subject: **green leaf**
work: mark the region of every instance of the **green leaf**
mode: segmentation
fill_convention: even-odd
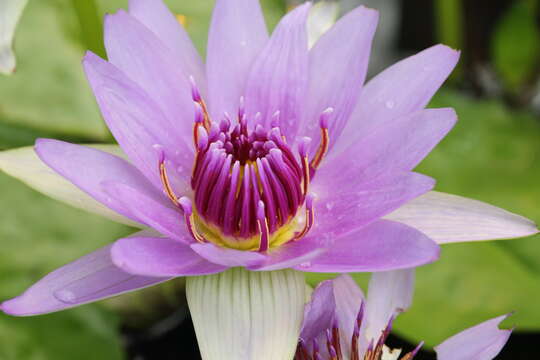
[[[63,360],[79,359],[84,360],[104,359],[117,360],[123,359],[119,338],[115,331],[117,324],[116,317],[111,313],[97,306],[91,306],[75,309],[64,312],[37,317],[25,318],[15,318],[0,314],[0,360],[44,360],[48,359]]]
[[[83,73],[80,62],[85,48],[71,38],[74,28],[67,25],[77,23],[75,12],[62,1],[31,1],[28,5],[18,27],[17,45],[18,59],[17,75],[1,79],[0,85],[0,123],[28,127],[40,131],[54,132],[60,134],[72,136],[83,136],[90,140],[101,140],[106,138],[107,132],[99,114],[98,110]]]
[[[2,250],[0,254],[0,301],[18,295],[34,282],[56,268],[131,232],[128,228],[72,208],[50,199],[32,190],[16,180],[0,173],[0,211],[3,215],[0,219],[0,235]],[[0,359],[6,360],[31,359],[122,359],[119,341],[116,331],[117,323],[116,318],[99,306],[82,306],[82,308],[40,317],[24,318],[17,318],[0,315]]]
[[[517,312],[504,324],[509,327],[516,325],[517,330],[540,330],[540,308],[535,300],[540,297],[540,235],[527,238],[477,243],[449,244],[442,247],[441,259],[437,262],[420,268],[417,273],[417,284],[412,308],[398,318],[395,330],[413,341],[425,340],[428,346],[435,345],[457,332],[489,318],[513,311]],[[534,116],[525,112],[512,111],[496,101],[472,99],[454,92],[441,91],[432,102],[432,107],[453,106],[460,117],[456,126],[419,167],[418,171],[434,177],[438,181],[436,190],[475,198],[526,216],[539,223],[540,219],[540,210],[538,206],[540,171],[538,160],[540,156],[540,124]],[[354,274],[363,289],[367,289],[368,274]],[[332,275],[309,274],[308,281],[315,283]]]
[[[535,15],[537,6],[537,1],[524,0],[514,2],[512,6],[502,19],[497,28],[492,45],[492,50],[496,69],[507,87],[512,91],[516,91],[521,84],[529,79],[533,74],[538,64],[540,52],[540,34]]]

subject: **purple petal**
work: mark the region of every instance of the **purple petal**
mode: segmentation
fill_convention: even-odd
[[[114,155],[92,148],[49,139],[38,139],[35,146],[35,150],[41,160],[59,174],[67,179],[75,185],[98,201],[115,211],[135,221],[139,221],[123,204],[111,200],[101,187],[101,183],[105,181],[113,181],[123,183],[130,186],[154,201],[160,203],[166,203],[167,199],[154,188],[136,168],[124,160]]]
[[[209,243],[194,243],[190,247],[203,258],[213,263],[229,267],[233,267],[240,266],[245,267],[258,265],[266,260],[266,256],[260,253],[252,251],[245,251],[222,247]]]
[[[322,248],[318,242],[308,239],[303,239],[299,241],[292,241],[286,244],[282,245],[275,249],[271,249],[266,255],[264,261],[253,266],[248,266],[249,270],[269,271],[290,268],[309,261],[323,254],[327,249]]]
[[[360,6],[343,17],[328,31],[319,39],[309,54],[310,70],[309,88],[303,122],[305,129],[301,133],[312,138],[312,154],[319,146],[320,132],[318,120],[320,115],[326,108],[330,107],[334,108],[329,125],[330,143],[330,149],[339,137],[359,98],[360,91],[365,79],[370,54],[371,44],[378,20],[378,11]]]
[[[110,254],[111,244],[98,250],[56,270],[46,276],[33,285],[21,295],[1,304],[0,309],[9,315],[25,316],[49,313],[73,307],[149,286],[168,280],[171,277],[153,277],[137,276],[124,272],[113,264]]]
[[[246,113],[251,120],[257,112],[261,113],[260,122],[266,128],[270,128],[272,116],[276,111],[280,111],[280,127],[283,133],[290,139],[294,139],[301,120],[301,114],[304,104],[308,82],[308,50],[306,22],[310,4],[307,3],[298,7],[286,15],[277,26],[268,43],[258,56],[253,65],[246,86]]]
[[[134,275],[153,276],[179,276],[202,275],[217,273],[226,270],[227,267],[214,264],[207,261],[202,258],[190,248],[190,246],[168,238],[146,237],[132,237],[117,240],[111,250],[111,256],[114,264],[123,270]]]
[[[334,294],[336,301],[336,316],[340,330],[340,337],[343,341],[344,347],[347,353],[351,347],[351,341],[355,324],[362,302],[364,302],[364,294],[355,281],[351,276],[345,274],[338,277],[333,280]]]
[[[497,356],[507,342],[512,330],[502,330],[497,326],[510,315],[504,315],[499,317],[489,320],[461,332],[448,339],[441,344],[435,347],[438,360],[491,360]]]
[[[105,43],[110,63],[118,68],[138,85],[159,108],[164,116],[163,118],[148,118],[146,122],[157,121],[176,141],[169,150],[172,151],[176,150],[181,152],[179,156],[191,164],[192,158],[192,130],[195,114],[193,101],[191,97],[191,84],[189,80],[190,74],[186,72],[177,61],[172,51],[163,44],[158,37],[142,24],[124,11],[120,11],[116,14],[105,17],[104,31]],[[170,144],[161,144],[165,146]]]
[[[311,297],[311,301],[305,306],[303,322],[300,337],[306,344],[310,344],[312,340],[316,338],[322,333],[328,329],[332,328],[335,314],[336,300],[334,296],[333,280],[328,280],[320,283],[314,290]]]
[[[205,87],[206,83],[203,62],[187,33],[176,18],[167,7],[162,0],[129,0],[129,14],[142,23],[155,34],[172,53],[176,64],[186,75],[193,76],[197,83],[201,92],[205,93]]]
[[[158,187],[162,187],[158,171],[159,153],[155,147],[159,145],[163,150],[170,165],[169,177],[174,181],[175,188],[185,189],[186,185],[182,181],[188,181],[193,158],[191,153],[182,152],[182,143],[172,135],[174,132],[172,127],[168,127],[165,116],[156,103],[152,101],[144,91],[114,66],[95,55],[88,52],[83,61],[85,71],[104,118],[109,128],[124,151],[135,165]],[[178,171],[184,177],[180,179],[176,175]]]
[[[434,185],[434,180],[421,174],[409,172],[393,173],[386,174],[382,177],[361,182],[355,164],[349,163],[347,168],[333,168],[326,172],[322,171],[315,180],[311,190],[317,195],[315,202],[315,223],[311,231],[312,234],[322,234],[322,236],[339,236],[356,230],[398,208],[409,201],[431,190]],[[321,184],[324,180],[327,183]]]
[[[418,266],[435,261],[439,256],[439,246],[430,239],[415,229],[399,223],[385,220],[379,220],[363,228],[340,237],[335,237],[323,234],[315,235],[322,246],[328,249],[323,255],[309,262],[295,267],[296,270],[311,272],[373,272],[402,269]]]
[[[268,40],[268,32],[258,0],[218,0],[215,5],[208,37],[207,60],[206,58],[208,80],[210,112],[213,118],[221,119],[225,111],[234,116],[238,111],[240,97],[245,95],[246,80],[251,66],[254,60]]]
[[[378,272],[373,274],[369,283],[366,312],[366,322],[367,326],[364,334],[368,341],[372,339],[377,340],[387,325],[391,317],[408,309],[411,305],[414,289],[414,269],[401,270],[384,272]]]
[[[101,183],[104,192],[110,196],[114,201],[121,204],[140,222],[156,230],[164,235],[188,244],[194,242],[187,230],[183,215],[180,210],[167,203],[158,202],[129,186],[118,182],[109,182]]]
[[[456,122],[457,118],[455,111],[449,108],[427,109],[406,115],[389,123],[383,124],[339,155],[326,161],[322,166],[333,167],[332,172],[343,171],[352,165],[350,159],[354,159],[354,170],[360,179],[379,176],[390,171],[405,170],[411,170],[429,153],[450,130]]]
[[[362,91],[356,107],[334,151],[338,153],[382,123],[422,109],[427,105],[429,101],[454,68],[459,58],[459,52],[442,45],[436,45],[401,61],[390,67],[368,82]]]

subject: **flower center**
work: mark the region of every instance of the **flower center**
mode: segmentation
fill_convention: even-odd
[[[328,148],[328,117],[333,112],[329,109],[322,113],[320,121],[322,141],[316,154],[309,163],[308,152],[309,138],[304,138],[297,144],[297,157],[279,126],[279,110],[274,113],[270,130],[258,124],[249,130],[248,122],[258,123],[259,112],[251,120],[245,115],[243,98],[241,98],[236,125],[226,112],[219,123],[212,121],[196,86],[193,82],[192,93],[196,111],[193,132],[193,139],[196,152],[191,180],[194,208],[191,200],[185,197],[178,199],[171,188],[166,172],[163,154],[160,158],[160,174],[166,192],[173,203],[183,210],[190,233],[199,243],[208,241],[224,246],[238,249],[264,251],[287,242],[302,239],[313,225],[313,196],[308,192],[310,180],[319,166]],[[302,228],[297,216],[298,210],[305,206],[306,217]]]
[[[414,349],[399,358],[402,350],[398,349],[390,350],[385,343],[391,331],[395,316],[391,317],[386,327],[381,333],[378,339],[370,341],[364,351],[361,351],[360,346],[362,346],[360,339],[365,311],[364,303],[362,302],[360,309],[355,320],[349,349],[345,349],[343,339],[340,338],[340,333],[339,325],[336,319],[330,329],[326,329],[326,342],[325,346],[320,344],[318,338],[313,339],[312,343],[308,344],[300,338],[294,360],[385,360],[390,359],[409,360],[413,360],[416,355],[424,343],[422,342]]]

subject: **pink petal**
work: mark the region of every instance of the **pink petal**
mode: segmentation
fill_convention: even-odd
[[[379,176],[390,171],[405,170],[412,170],[442,139],[451,129],[456,124],[457,118],[455,111],[449,108],[427,109],[406,115],[389,123],[382,124],[349,148],[334,158],[328,159],[322,166],[327,167],[337,167],[331,171],[337,172],[350,166],[352,161],[357,176],[362,179]]]
[[[311,296],[311,301],[305,305],[304,316],[300,337],[306,344],[310,344],[312,340],[318,337],[319,335],[332,327],[335,314],[336,300],[334,296],[333,280],[328,280],[320,283],[314,290]]]
[[[489,320],[461,332],[448,339],[441,344],[435,347],[438,360],[491,360],[497,356],[507,342],[512,330],[502,330],[497,326],[510,315],[504,315],[499,317]]]
[[[459,58],[459,52],[442,45],[436,45],[401,61],[390,67],[368,82],[362,91],[356,107],[334,151],[338,153],[343,150],[382,123],[422,109],[426,106],[432,97],[454,68]]]
[[[129,14],[139,21],[154,33],[165,46],[167,46],[172,53],[176,64],[186,75],[194,77],[202,93],[205,93],[205,87],[206,83],[204,65],[202,60],[187,33],[173,14],[161,0],[129,0]]]
[[[58,173],[98,201],[115,211],[135,221],[139,221],[126,206],[116,201],[111,201],[110,196],[104,192],[101,183],[105,181],[113,181],[123,183],[135,189],[155,202],[165,204],[167,199],[153,187],[137,169],[121,158],[99,150],[87,147],[49,139],[38,139],[35,146],[35,150],[41,160]]]
[[[418,266],[435,261],[439,256],[439,246],[417,230],[402,224],[385,220],[379,220],[363,228],[340,237],[334,237],[330,235],[318,234],[317,239],[323,247],[328,248],[327,252],[311,261],[295,267],[296,270],[311,272],[372,272],[403,269]]]
[[[301,120],[308,83],[308,50],[306,22],[310,4],[307,3],[298,7],[283,17],[271,36],[270,40],[255,60],[248,78],[245,92],[246,98],[246,111],[249,119],[253,119],[258,111],[262,115],[259,122],[270,129],[272,116],[276,111],[280,111],[280,127],[283,133],[290,139],[294,139]]]
[[[238,110],[240,97],[246,95],[245,90],[246,82],[251,65],[269,39],[264,18],[258,0],[218,0],[215,5],[209,32],[206,64],[208,78],[209,98],[209,105],[211,114],[214,119],[221,119],[225,111],[232,116],[236,116]]]
[[[113,264],[110,255],[111,244],[98,250],[56,270],[46,276],[33,285],[21,295],[5,302],[0,305],[1,310],[8,314],[18,316],[27,316],[53,312],[73,307],[146,287],[168,280],[170,277],[153,277],[137,276],[124,272]]]
[[[187,161],[192,162],[192,130],[195,113],[193,101],[191,95],[191,85],[189,79],[190,74],[176,61],[176,57],[170,49],[162,43],[156,35],[137,20],[122,10],[116,14],[105,17],[104,31],[105,44],[109,61],[138,85],[159,108],[164,117],[160,119],[160,126],[164,127],[176,142],[170,150],[181,151],[180,157]],[[156,121],[149,118],[147,122]]]
[[[132,237],[117,240],[111,250],[111,256],[113,261],[116,266],[127,272],[135,275],[152,276],[179,276],[202,275],[217,273],[225,270],[228,268],[208,262],[202,258],[190,248],[190,246],[168,238],[148,237]]]
[[[114,201],[121,204],[140,222],[156,230],[164,235],[187,244],[194,242],[189,234],[184,220],[184,216],[179,209],[172,206],[167,203],[158,202],[133,188],[127,185],[117,182],[106,181],[101,183],[104,192],[110,196]]]
[[[170,167],[169,175],[175,184],[175,189],[184,189],[189,178],[193,159],[191,153],[183,152],[182,142],[173,136],[174,132],[168,124],[164,114],[156,103],[150,99],[144,91],[115,67],[92,53],[87,53],[83,61],[84,68],[103,116],[109,128],[124,151],[130,159],[158,188],[162,188],[158,170],[159,152],[155,147],[159,145],[163,148]],[[178,178],[177,171],[181,167],[179,173],[183,178]]]
[[[245,251],[222,247],[209,243],[195,243],[191,245],[192,249],[203,258],[213,263],[229,267],[235,267],[240,266],[245,267],[258,265],[266,260],[266,256],[260,253],[252,251]]]
[[[357,102],[366,75],[372,41],[378,21],[378,11],[360,6],[343,17],[328,31],[321,37],[310,51],[309,56],[309,88],[303,122],[304,131],[300,131],[301,134],[312,138],[312,155],[317,148],[320,140],[319,116],[326,108],[330,107],[334,109],[329,123],[330,143],[330,149],[339,137]]]
[[[366,322],[367,326],[364,333],[368,341],[372,339],[377,340],[387,325],[391,317],[408,309],[411,305],[414,289],[414,269],[399,270],[373,273],[369,283],[366,312]]]
[[[252,266],[248,266],[249,270],[269,271],[290,268],[309,261],[323,254],[327,249],[322,248],[318,242],[308,239],[303,239],[299,241],[292,241],[286,244],[282,245],[275,249],[271,249],[265,256],[265,260]]]
[[[425,193],[433,188],[435,180],[423,175],[409,172],[389,173],[381,177],[362,181],[354,162],[348,162],[348,167],[332,168],[325,172],[325,168],[317,175],[311,190],[316,194],[315,207],[315,224],[310,233],[334,237],[354,231],[398,208],[409,201]]]

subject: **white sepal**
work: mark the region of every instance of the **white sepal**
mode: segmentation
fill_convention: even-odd
[[[306,296],[304,274],[290,269],[286,270],[266,272],[253,272],[240,268],[232,268],[220,274],[187,278],[186,289],[188,302],[203,360],[276,360],[293,359],[300,331]]]
[[[454,242],[505,239],[528,236],[538,233],[538,227],[529,219],[477,200],[439,192],[431,191],[411,201],[385,217],[387,219],[397,221],[413,227],[419,230],[435,241],[440,244]]]
[[[15,71],[16,63],[15,56],[12,49],[15,30],[18,22],[27,3],[27,0],[2,0],[0,3],[0,73],[9,74]]]
[[[142,226],[114,212],[94,199],[48,167],[35,153],[32,146],[0,152],[0,170],[16,178],[36,190],[50,197],[75,207],[81,209],[100,215],[117,222],[136,227]],[[93,145],[90,146],[113,154],[119,156],[123,156],[119,146],[115,145]]]
[[[322,1],[314,4],[310,10],[307,21],[308,43],[309,48],[311,48],[323,34],[333,26],[337,19],[339,12],[339,4],[334,1]]]

